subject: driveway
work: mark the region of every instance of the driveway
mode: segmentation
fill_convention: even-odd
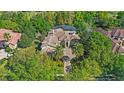
[[[0,52],[0,60],[4,58],[7,58],[7,52],[5,52],[5,49],[1,49]]]

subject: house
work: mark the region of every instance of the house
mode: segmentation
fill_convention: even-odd
[[[0,29],[0,46],[3,46],[3,42],[7,41],[6,42],[7,44],[11,49],[15,49],[17,47],[17,43],[20,39],[21,37],[21,33],[13,32],[12,30],[4,29]],[[5,33],[9,34],[9,36],[8,40],[6,40],[4,34],[5,36]]]
[[[116,52],[122,54],[124,53],[124,29],[123,29],[115,28],[117,29],[113,29],[113,30],[109,35],[109,36],[113,42],[113,47],[112,51],[115,53]]]
[[[70,60],[75,57],[72,50],[70,46],[71,41],[74,40],[79,40],[80,38],[76,33],[76,28],[72,26],[64,25],[61,25],[57,26],[52,29],[51,30],[45,38],[42,43],[41,47],[42,51],[47,53],[50,54],[55,52],[56,47],[60,45],[62,41],[63,42],[65,43],[65,46],[63,50],[63,57],[61,58],[64,63],[64,72],[66,73],[70,72],[71,68],[71,65]]]
[[[4,29],[0,29],[0,60],[6,58],[7,58],[13,54],[8,54],[5,49],[7,47],[5,46],[9,46],[11,49],[15,49],[17,46],[17,44],[21,37],[21,34],[16,32],[11,31],[13,30]],[[6,38],[5,36],[6,34]]]
[[[76,36],[76,28],[72,26],[64,25],[59,25],[61,26],[57,26],[52,29],[48,34],[47,37],[46,36],[42,43],[41,47],[43,51],[48,52],[49,50],[49,52],[54,50],[56,46],[60,45],[60,43],[64,41],[65,43],[65,47],[70,47],[70,44],[71,40],[77,39],[81,39],[80,38],[77,34]]]
[[[123,54],[124,52],[124,29],[116,28],[115,28],[111,30],[106,31],[100,28],[96,30],[102,33],[108,37],[112,40],[112,52],[114,53],[118,53]]]

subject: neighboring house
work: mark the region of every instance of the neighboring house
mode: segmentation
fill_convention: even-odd
[[[12,49],[15,49],[17,46],[17,44],[21,37],[21,33],[13,32],[12,30],[4,29],[0,29],[0,46],[4,45],[3,44],[2,42],[4,41],[5,43],[5,36],[4,38],[5,33],[7,33],[11,36],[10,37],[8,40],[7,42],[6,40],[7,45]]]
[[[7,58],[13,54],[10,54],[5,51],[6,46],[8,46],[12,49],[15,49],[17,46],[17,44],[21,37],[21,34],[16,32],[11,31],[13,30],[4,29],[0,29],[0,60],[6,58]],[[6,35],[6,36],[5,37],[5,35]]]
[[[124,52],[124,29],[116,28],[115,28],[110,31],[111,30],[106,31],[100,28],[96,30],[104,34],[112,40],[112,52],[115,53],[119,53],[123,54]]]

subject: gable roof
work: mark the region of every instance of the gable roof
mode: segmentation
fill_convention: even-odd
[[[11,37],[10,38],[8,42],[9,44],[13,44],[13,45],[17,44],[18,41],[21,37],[21,33],[13,32],[12,30],[4,29],[0,29],[0,41],[6,40],[4,38],[4,34],[7,33],[9,33]]]
[[[76,28],[72,26],[66,25],[58,25],[60,26],[56,26],[52,29],[57,29],[61,28],[65,31],[76,31]]]
[[[51,46],[56,47],[56,46],[58,43],[59,42],[57,36],[53,35],[49,35],[46,37],[45,38],[42,43],[42,46],[48,45]]]

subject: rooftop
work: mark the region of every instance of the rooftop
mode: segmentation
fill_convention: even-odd
[[[4,34],[7,33],[11,34],[10,35],[10,38],[8,42],[9,44],[13,44],[13,45],[17,44],[18,41],[21,37],[21,33],[13,32],[12,30],[4,29],[0,29],[0,41],[6,40],[4,38]]]
[[[112,33],[111,34],[112,36],[117,37],[124,37],[124,29],[113,29]]]

